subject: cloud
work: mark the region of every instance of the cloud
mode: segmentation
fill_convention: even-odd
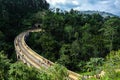
[[[79,2],[75,0],[74,0],[71,2],[75,5],[79,5]]]
[[[51,7],[51,8],[56,7],[54,8],[59,8],[63,10],[70,10],[72,8],[76,10],[85,11],[86,10],[90,10],[103,11],[112,13],[120,16],[120,0],[47,0]]]
[[[120,0],[116,0],[114,4],[115,4],[116,8],[120,9]]]

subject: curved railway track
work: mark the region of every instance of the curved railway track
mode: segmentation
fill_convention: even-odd
[[[47,59],[41,56],[34,51],[27,45],[25,39],[26,41],[26,37],[28,37],[30,32],[39,32],[44,30],[41,29],[36,29],[32,30],[28,30],[23,32],[16,37],[14,41],[15,51],[16,51],[17,59],[18,59],[22,61],[29,66],[31,66],[35,67],[39,69],[41,67],[47,68],[53,65],[54,63]],[[80,75],[76,73],[69,70],[68,71],[68,72],[70,80],[79,80],[77,79],[81,76]]]

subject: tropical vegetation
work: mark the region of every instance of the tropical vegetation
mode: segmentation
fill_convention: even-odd
[[[88,75],[95,76],[93,75],[98,74],[102,71],[106,72],[105,73],[105,74],[102,78],[98,77],[102,80],[119,80],[120,78],[119,73],[120,75],[120,22],[120,18],[116,16],[103,16],[98,13],[91,14],[87,14],[81,13],[78,11],[72,9],[69,11],[63,11],[57,8],[58,9],[51,9],[49,8],[49,4],[44,0],[0,0],[0,80],[67,80],[68,78],[68,74],[67,69],[74,71],[81,75]],[[41,25],[38,27],[44,30],[44,32],[30,33],[30,34],[26,42],[32,49],[42,56],[56,63],[56,64],[51,67],[48,69],[42,69],[38,70],[33,67],[29,67],[24,64],[20,61],[17,61],[13,43],[16,36],[23,31],[26,30],[36,28],[33,26],[37,23]],[[89,80],[97,80],[94,77]],[[82,77],[80,78],[83,80],[86,78]]]

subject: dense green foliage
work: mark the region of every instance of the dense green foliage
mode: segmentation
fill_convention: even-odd
[[[30,47],[36,51],[41,55],[54,62],[57,62],[67,67],[68,69],[76,71],[91,71],[97,69],[96,67],[100,66],[103,64],[104,60],[103,58],[105,58],[108,53],[113,50],[117,50],[120,49],[120,34],[119,36],[120,30],[120,18],[114,17],[102,17],[101,15],[97,14],[89,15],[85,14],[81,14],[77,11],[72,10],[69,12],[59,12],[59,9],[57,9],[55,13],[51,11],[46,11],[46,15],[45,13],[43,17],[39,15],[40,13],[35,14],[35,15],[40,18],[35,18],[39,21],[43,21],[40,23],[42,24],[41,28],[45,30],[45,32],[35,33],[31,33],[31,34],[28,41]]]
[[[109,55],[106,56],[106,61],[105,61],[103,66],[100,68],[105,71],[105,75],[104,76],[100,78],[99,80],[119,80],[120,78],[119,74],[120,76],[120,50],[116,51],[112,51]],[[92,78],[90,79],[87,80],[98,80],[98,79],[94,78]]]
[[[18,34],[24,30],[30,29],[35,23],[40,23],[41,25],[40,29],[41,28],[45,30],[44,32],[36,33],[31,33],[29,37],[27,42],[32,49],[33,49],[41,55],[54,62],[56,62],[65,66],[69,69],[75,71],[79,73],[83,72],[87,72],[96,71],[96,73],[100,71],[100,70],[104,70],[107,74],[100,80],[118,80],[120,79],[119,74],[120,74],[119,69],[120,67],[119,62],[120,64],[120,59],[119,57],[120,51],[118,51],[120,48],[120,18],[116,17],[102,17],[102,16],[98,14],[94,14],[90,15],[88,14],[81,14],[77,11],[71,10],[70,12],[64,11],[60,11],[60,9],[53,10],[49,10],[49,4],[44,0],[0,0],[0,80],[68,80],[68,76],[67,69],[60,65],[56,64],[48,69],[44,69],[44,68],[39,70],[32,67],[29,67],[25,65],[19,61],[16,62],[16,57],[14,49],[14,45],[13,43],[14,39]],[[113,50],[117,50],[115,51],[117,52],[111,52]],[[115,73],[110,73],[113,72]]]
[[[64,67],[58,64],[56,64],[48,69],[45,69],[43,68],[39,70],[32,67],[29,67],[21,62],[19,62],[11,63],[10,60],[9,61],[5,55],[3,55],[3,52],[0,52],[0,80],[66,80],[68,77],[67,69]]]
[[[120,78],[119,74],[120,76],[120,50],[116,51],[112,51],[106,58],[106,61],[103,67],[104,67],[104,71],[105,70],[107,75],[104,77],[108,76],[106,77],[110,80],[114,80],[112,79],[117,80],[119,80]]]
[[[39,11],[42,12],[40,11],[48,10],[49,6],[49,4],[44,0],[0,0],[0,52],[0,80],[57,80],[64,80],[68,78],[68,76],[67,69],[64,67],[60,65],[56,64],[48,69],[44,69],[44,68],[39,70],[32,67],[29,67],[24,64],[23,63],[15,60],[16,56],[14,50],[14,44],[13,42],[15,37],[21,32],[26,29],[28,29],[34,24],[34,20],[33,22],[29,22],[27,23],[29,17],[35,13]]]
[[[14,48],[13,43],[14,39],[17,35],[19,33],[26,29],[29,29],[27,28],[31,25],[30,24],[28,25],[25,24],[26,19],[34,13],[39,12],[37,11],[41,11],[45,9],[47,10],[49,8],[49,4],[45,1],[41,0],[0,0],[0,51],[3,50],[4,50],[5,54],[7,54],[9,58],[12,58],[13,59],[15,55],[13,54]]]

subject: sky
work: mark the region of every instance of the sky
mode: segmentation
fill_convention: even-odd
[[[65,10],[69,11],[71,9],[82,11],[93,10],[98,11],[102,11],[107,12],[120,16],[120,0],[45,0],[50,4],[50,8],[60,8],[61,10]]]

